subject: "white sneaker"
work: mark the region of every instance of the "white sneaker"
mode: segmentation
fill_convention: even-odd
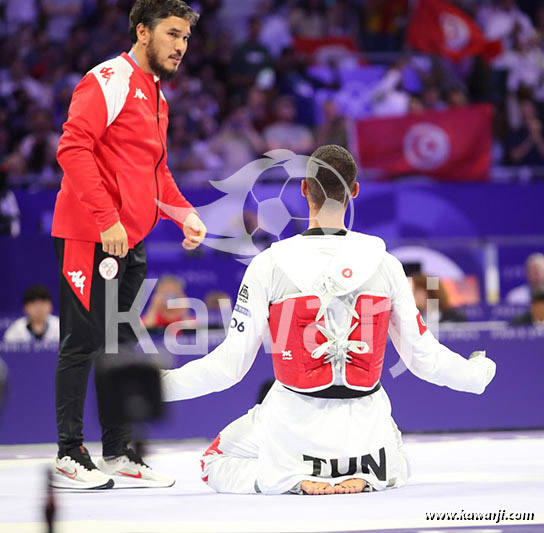
[[[94,465],[86,448],[81,446],[70,451],[61,458],[56,458],[52,473],[50,480],[50,486],[57,488],[72,489],[109,489],[114,486],[114,482],[112,478],[103,473]]]
[[[175,482],[174,478],[158,473],[153,470],[147,465],[143,461],[132,449],[128,449],[126,454],[111,460],[105,460],[101,457],[97,462],[98,468],[105,474],[113,478],[115,482],[115,488],[160,488],[171,487]]]

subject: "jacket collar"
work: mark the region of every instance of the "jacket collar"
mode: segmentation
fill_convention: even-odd
[[[154,84],[155,83],[161,79],[158,76],[149,74],[143,71],[136,61],[133,60],[128,53],[124,52],[120,55],[128,62],[129,62],[134,69],[140,71],[143,75],[153,79]]]

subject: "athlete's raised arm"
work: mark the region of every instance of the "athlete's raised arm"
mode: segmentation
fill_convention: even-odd
[[[483,393],[486,387],[494,377],[496,366],[493,361],[481,355],[467,359],[456,353],[440,343],[426,327],[416,306],[411,289],[400,262],[390,254],[386,254],[384,261],[391,283],[391,294],[392,306],[389,333],[394,344],[400,356],[410,371],[419,378],[441,386],[446,386],[452,389],[479,394]]]
[[[162,380],[164,401],[172,401],[192,398],[226,389],[239,382],[252,366],[268,326],[269,285],[271,261],[269,252],[265,251],[254,258],[248,267],[241,284],[226,338],[220,345],[207,355],[197,360],[192,361],[177,369],[163,371]]]

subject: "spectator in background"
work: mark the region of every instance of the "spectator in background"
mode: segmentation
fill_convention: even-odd
[[[359,34],[359,22],[358,17],[353,17],[353,3],[349,0],[336,0],[333,2],[328,2],[328,7],[326,16],[328,33],[331,36],[354,36]]]
[[[17,237],[20,233],[20,213],[17,200],[14,194],[9,188],[8,178],[7,173],[4,167],[0,167],[0,236],[6,236]]]
[[[249,32],[247,40],[234,49],[231,61],[230,70],[230,82],[232,86],[233,97],[238,98],[238,102],[246,101],[249,88],[254,85],[258,77],[263,75],[274,76],[272,60],[268,51],[259,41],[259,36],[261,29],[261,21],[259,17],[255,16],[250,18],[249,27]]]
[[[267,92],[255,86],[250,88],[248,96],[247,108],[250,120],[256,131],[261,132],[270,121],[269,106],[269,97]]]
[[[277,99],[275,107],[276,121],[264,129],[263,134],[268,150],[280,149],[287,149],[299,154],[307,154],[311,153],[314,147],[314,140],[311,130],[306,126],[294,122],[295,120],[296,110],[293,97],[286,95]]]
[[[346,147],[348,143],[348,138],[345,119],[339,111],[334,101],[332,99],[325,102],[323,108],[324,118],[322,123],[318,128],[316,134],[316,142],[318,146],[334,144]]]
[[[544,140],[542,122],[538,116],[536,107],[532,101],[528,100],[523,100],[520,104],[520,109],[522,121],[522,127],[511,132],[508,140],[509,150],[509,157],[511,164],[518,165],[544,165]]]
[[[502,40],[504,51],[510,50],[513,46],[514,36],[518,28],[526,38],[531,38],[535,35],[535,30],[530,18],[517,7],[515,0],[493,0],[491,5],[485,5],[480,8],[477,14],[477,21],[483,29],[485,35],[488,40]]]
[[[184,290],[185,284],[183,280],[177,276],[167,275],[161,277],[158,282],[149,306],[142,318],[144,326],[149,330],[162,330],[174,322],[189,320],[189,312],[187,307],[182,307],[168,308],[168,301],[175,299],[183,299],[187,297]]]
[[[424,112],[425,108],[423,103],[421,99],[418,95],[411,95],[410,98],[409,104],[409,108],[408,112],[411,114],[419,114]]]
[[[544,0],[539,0],[537,5],[534,9],[534,15],[533,17],[535,25],[535,31],[541,35],[544,35]]]
[[[522,113],[520,108],[521,100],[530,98],[542,104],[544,100],[544,52],[537,36],[529,39],[522,35],[519,28],[514,37],[514,44],[512,49],[505,52],[495,63],[495,67],[507,71],[507,80],[506,87],[507,91],[506,102],[510,126],[517,129],[521,126],[522,118]],[[525,98],[520,95],[526,94]]]
[[[531,307],[527,312],[513,319],[509,324],[513,326],[526,326],[537,325],[541,326],[544,325],[544,290],[540,289],[533,292],[531,296]]]
[[[52,88],[39,82],[30,75],[27,67],[23,60],[17,59],[10,64],[9,71],[3,71],[0,80],[0,96],[9,99],[16,96],[17,91],[23,91],[31,101],[37,103],[40,107],[49,108],[52,102]]]
[[[53,116],[53,127],[58,131],[62,131],[62,126],[68,117],[68,111],[72,93],[79,80],[75,84],[71,83],[69,77],[67,76],[59,81],[55,86],[55,99],[52,112]]]
[[[25,292],[23,298],[23,308],[25,316],[18,319],[8,327],[4,335],[4,342],[32,342],[36,341],[51,342],[59,342],[59,321],[58,317],[52,314],[52,303],[49,291],[44,285],[36,285],[28,288]]]
[[[509,93],[514,94],[522,87],[528,88],[531,92],[536,91],[542,91],[544,70],[544,54],[537,35],[530,39],[524,37],[519,29],[515,35],[513,48],[503,54],[501,58],[495,64],[496,67],[506,69],[508,73],[507,82],[507,89]]]
[[[41,0],[41,4],[43,12],[47,19],[47,27],[49,36],[52,42],[63,43],[67,38],[73,25],[76,23],[83,7],[83,0]]]
[[[52,117],[49,111],[44,109],[32,109],[29,121],[31,129],[31,133],[24,137],[19,147],[19,151],[25,160],[27,172],[39,175],[40,179],[43,183],[51,183],[57,181],[57,165],[56,154],[60,136],[58,133],[53,131]]]
[[[427,85],[424,89],[422,95],[422,99],[425,109],[432,111],[441,110],[445,109],[446,105],[442,99],[441,95],[440,90],[436,85]]]
[[[224,325],[223,321],[222,306],[227,310],[226,315],[226,320],[229,320],[232,309],[232,304],[230,296],[226,292],[218,290],[207,292],[205,299],[205,303],[208,314],[208,329],[213,330],[224,330],[228,323]]]
[[[410,97],[408,93],[402,89],[402,74],[403,62],[401,61],[390,68],[376,86],[373,90],[372,99],[373,97],[373,114],[377,116],[385,116],[404,115],[409,111]]]
[[[188,130],[186,123],[185,116],[180,114],[171,118],[169,123],[168,144],[168,164],[171,171],[179,172],[204,169],[204,164],[195,152],[192,145],[193,141],[193,136]]]
[[[364,37],[364,49],[371,51],[387,51],[400,50],[402,43],[402,38],[401,31],[408,15],[408,0],[369,0],[364,3],[364,11],[365,27],[363,33]]]
[[[339,89],[337,70],[332,61],[330,65],[334,78],[330,84],[325,83],[317,76],[313,75],[309,69],[312,59],[310,55],[300,51],[295,48],[287,48],[283,53],[276,63],[277,83],[277,93],[281,95],[292,95],[296,110],[296,117],[297,121],[309,127],[313,127],[315,122],[315,101],[316,89],[321,88]]]
[[[68,71],[72,71],[76,69],[80,55],[90,48],[92,48],[92,44],[90,40],[90,35],[89,28],[82,24],[75,26],[70,30],[70,34],[65,44],[65,53],[63,65]],[[74,87],[79,82],[79,78],[74,82]]]
[[[460,89],[451,89],[447,95],[447,103],[450,108],[456,108],[463,107],[467,105],[467,96],[465,92]]]
[[[429,300],[438,300],[439,323],[450,322],[465,322],[466,318],[464,314],[461,310],[455,308],[450,305],[448,295],[443,285],[439,281],[438,289],[428,289],[427,276],[420,273],[412,276],[411,279],[415,302],[425,321],[428,321],[428,306]]]
[[[4,110],[0,109],[0,162],[10,153],[11,145],[11,138],[9,126],[5,122],[4,117],[8,117]],[[2,106],[2,102],[0,100],[0,106]]]
[[[234,111],[226,121],[220,131],[211,140],[208,147],[210,152],[222,158],[224,170],[229,171],[238,170],[245,165],[266,151],[266,146],[260,134],[256,131],[251,122],[247,108],[241,107]]]
[[[97,24],[93,25],[91,33],[91,40],[94,44],[92,49],[94,57],[105,58],[116,54],[121,50],[130,49],[130,41],[127,36],[126,29],[126,11],[124,14],[120,6],[112,2],[108,2],[107,8],[97,11],[100,17]]]
[[[202,119],[198,125],[197,136],[198,138],[192,143],[191,147],[194,157],[198,158],[200,168],[207,170],[224,170],[224,166],[223,161],[220,156],[210,150],[210,139],[212,139],[218,130],[218,126],[217,122],[213,117],[207,116],[203,116]]]
[[[274,12],[273,7],[273,0],[261,0],[259,7],[259,12],[262,18],[262,23],[259,34],[259,41],[268,51],[272,58],[279,58],[284,49],[290,47],[293,41],[289,24],[284,13]]]
[[[534,253],[529,256],[526,261],[526,275],[527,283],[511,290],[506,296],[506,303],[513,305],[528,305],[531,301],[531,294],[536,291],[544,290],[544,254],[540,253]]]
[[[289,25],[294,36],[319,38],[327,35],[327,22],[325,14],[326,10],[323,0],[302,0],[293,9],[289,17]]]
[[[39,19],[39,0],[4,0],[0,2],[0,10],[4,10],[5,27],[0,26],[0,35],[3,33],[11,35],[17,31],[20,26],[27,25],[34,28],[37,24]]]

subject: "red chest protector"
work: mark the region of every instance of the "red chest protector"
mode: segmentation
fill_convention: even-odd
[[[331,339],[331,333],[327,330],[324,318],[315,321],[322,301],[316,296],[300,296],[286,299],[280,303],[271,305],[269,309],[269,323],[274,371],[276,379],[290,388],[310,392],[324,389],[333,384],[336,376],[335,359],[327,361],[327,351],[321,355],[316,354],[315,350]],[[381,376],[390,314],[390,300],[384,296],[358,295],[354,308],[359,318],[351,317],[352,332],[345,340],[344,346],[351,346],[358,340],[360,348],[347,351],[343,382],[349,388],[363,390],[370,389],[376,385]],[[325,328],[326,337],[319,328]]]

